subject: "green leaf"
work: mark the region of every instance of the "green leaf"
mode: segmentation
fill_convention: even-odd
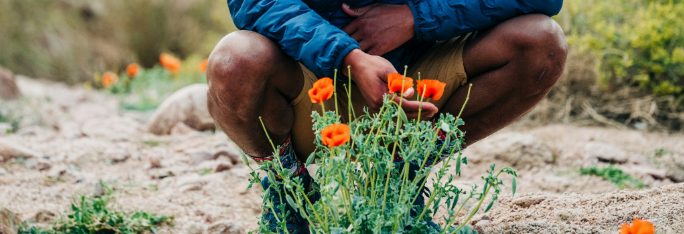
[[[313,164],[314,159],[316,158],[315,153],[316,152],[312,152],[307,159],[306,164],[304,165],[309,166],[312,162]]]
[[[495,200],[492,200],[487,207],[484,212],[485,213],[486,213],[491,209],[494,204]]]
[[[517,186],[517,177],[513,177],[512,180],[512,196],[513,198],[516,192]]]

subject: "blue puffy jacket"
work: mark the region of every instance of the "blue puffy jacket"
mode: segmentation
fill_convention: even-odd
[[[530,13],[541,13],[551,16],[557,14],[561,8],[564,0],[397,0],[234,0],[228,0],[229,9],[235,24],[239,29],[255,31],[277,42],[285,52],[303,64],[318,77],[332,76],[335,68],[339,67],[343,58],[353,49],[360,48],[357,42],[340,29],[354,20],[340,9],[343,2],[355,8],[375,3],[400,4],[408,4],[413,12],[416,34],[417,36],[396,49],[383,55],[387,59],[397,68],[413,64],[419,56],[438,40],[446,40],[470,32],[486,28],[518,15]]]

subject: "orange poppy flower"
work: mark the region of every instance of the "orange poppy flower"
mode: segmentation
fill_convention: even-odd
[[[405,92],[410,88],[414,86],[413,81],[413,79],[409,77],[406,77],[404,82],[404,76],[398,73],[393,73],[388,75],[388,85],[389,91],[390,93],[394,93],[401,90],[401,94]],[[403,89],[402,91],[402,87],[403,85]]]
[[[313,104],[319,102],[319,106],[324,101],[332,97],[334,92],[333,80],[330,78],[326,77],[320,79],[313,84],[313,88],[308,91],[308,93]]]
[[[140,66],[136,63],[132,63],[127,66],[126,70],[129,77],[133,78],[137,75],[140,68]]]
[[[205,59],[199,64],[198,69],[200,72],[204,73],[206,72],[208,59]]]
[[[417,90],[419,95],[423,95],[424,98],[430,98],[434,100],[438,100],[442,97],[446,83],[435,80],[424,79],[417,82]]]
[[[109,72],[105,72],[102,77],[101,79],[102,85],[103,87],[108,88],[118,82],[118,77],[115,73]]]
[[[655,233],[655,229],[654,225],[647,221],[646,221],[639,219],[634,219],[632,224],[631,226],[627,224],[623,224],[621,228],[620,234],[653,234]]]
[[[162,66],[173,73],[176,73],[180,71],[181,67],[181,61],[171,55],[166,53],[162,53],[160,56],[160,62]]]
[[[330,146],[331,150],[334,147],[343,145],[347,143],[350,139],[350,134],[349,136],[350,128],[345,124],[337,124],[335,125],[331,125],[327,127],[321,131],[322,138],[322,142],[326,145]]]

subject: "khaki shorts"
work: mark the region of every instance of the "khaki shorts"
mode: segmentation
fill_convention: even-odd
[[[443,97],[439,100],[431,102],[441,109],[457,89],[466,83],[467,79],[462,58],[464,46],[471,34],[468,34],[445,41],[438,42],[419,58],[415,65],[409,68],[407,76],[417,79],[420,71],[422,79],[435,79],[446,83]],[[291,134],[292,143],[295,151],[299,158],[304,162],[315,149],[315,136],[313,131],[312,112],[315,111],[322,113],[321,106],[317,103],[312,103],[308,95],[308,91],[318,79],[314,74],[302,65],[302,69],[305,80],[304,87],[296,99],[291,102],[294,113],[294,125]],[[363,110],[367,103],[357,86],[352,83],[351,94],[352,106],[357,115],[364,114]],[[348,121],[348,98],[342,84],[338,84],[337,89],[339,114],[344,122]],[[324,102],[325,107],[327,111],[335,110],[335,100],[332,98]],[[376,113],[369,108],[371,114]]]

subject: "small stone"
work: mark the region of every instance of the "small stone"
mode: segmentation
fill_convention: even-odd
[[[521,207],[526,208],[530,207],[530,206],[538,204],[542,202],[547,198],[543,196],[528,196],[526,197],[521,197],[513,200],[512,203]]]
[[[203,224],[198,223],[194,222],[188,222],[183,226],[183,230],[185,234],[201,234],[203,233],[205,228]]]
[[[0,168],[0,176],[6,175],[8,173],[4,168]]]
[[[37,168],[38,162],[35,158],[31,158],[24,161],[24,166],[28,169],[32,170],[36,168]]]
[[[48,173],[48,177],[55,179],[59,178],[61,176],[66,174],[67,170],[67,168],[63,166],[59,166],[61,167],[56,167],[49,171]]]
[[[214,159],[213,154],[206,150],[202,149],[191,149],[186,151],[185,151],[187,155],[189,155],[191,159],[191,163],[194,165],[198,165],[202,163],[202,162],[209,161]]]
[[[199,132],[195,130],[184,123],[182,122],[178,122],[178,123],[174,125],[170,132],[170,135],[188,135],[194,133],[196,133]]]
[[[57,217],[58,216],[54,213],[50,211],[46,210],[41,210],[35,214],[34,219],[39,223],[47,223],[52,221],[56,219]]]
[[[473,216],[473,217],[470,222],[471,225],[475,225],[479,222],[483,220],[491,220],[491,219],[488,215],[484,214],[479,214],[481,215],[477,215]]]
[[[115,149],[107,152],[106,155],[107,159],[108,159],[114,162],[119,163],[125,162],[130,156],[130,153],[124,149]]]
[[[625,163],[627,160],[627,154],[623,150],[612,145],[596,142],[591,142],[586,144],[585,149],[586,153],[585,154],[585,158],[589,160],[597,160],[602,162],[617,163]]]
[[[52,164],[47,160],[40,159],[36,159],[37,161],[37,167],[36,167],[39,171],[43,171],[50,170],[52,168]]]
[[[181,192],[194,191],[201,190],[205,184],[207,184],[208,181],[204,178],[198,175],[191,175],[182,178],[178,180],[177,185],[178,183],[178,187]]]
[[[674,182],[679,183],[680,183],[684,182],[684,170],[676,168],[671,168],[667,173],[667,178],[668,178]]]
[[[220,221],[215,223],[208,227],[205,233],[208,234],[239,234],[244,232],[243,228],[239,225],[233,221],[229,221],[225,220],[226,221]]]
[[[4,139],[0,139],[0,154],[4,159],[4,160],[23,157],[24,158],[36,158],[40,157],[38,153],[32,150],[22,146],[14,142]]]
[[[162,157],[158,155],[153,155],[149,157],[149,161],[151,169],[152,168],[162,168]]]
[[[218,150],[214,155],[214,159],[217,159],[222,156],[225,156],[229,158],[233,165],[236,165],[242,161],[240,154],[238,150],[234,148],[223,147],[218,149]]]
[[[231,162],[227,161],[221,161],[214,167],[213,172],[216,173],[229,170],[233,168],[233,164]]]
[[[0,99],[6,100],[19,99],[22,95],[16,83],[14,78],[14,74],[10,71],[0,66]]]
[[[492,221],[490,220],[482,220],[478,222],[477,223],[473,229],[479,233],[484,233],[484,228],[492,224]]]
[[[104,187],[101,183],[97,182],[98,183],[95,183],[93,187],[91,192],[91,196],[95,197],[99,197],[105,195],[106,192]]]
[[[574,219],[582,214],[581,210],[577,209],[566,209],[562,210],[559,210],[554,213],[562,220],[565,221],[569,221],[574,220]]]
[[[18,229],[22,224],[21,220],[17,215],[10,211],[6,209],[2,209],[1,211],[0,209],[0,233],[5,234],[16,234]]]
[[[530,169],[536,167],[544,167],[545,165],[554,163],[555,159],[554,154],[544,142],[537,138],[531,135],[518,133],[500,133],[485,139],[480,143],[478,143],[478,148],[487,149],[486,158],[493,158],[505,162],[518,168],[523,168]],[[482,157],[471,158],[476,162],[485,159]]]

